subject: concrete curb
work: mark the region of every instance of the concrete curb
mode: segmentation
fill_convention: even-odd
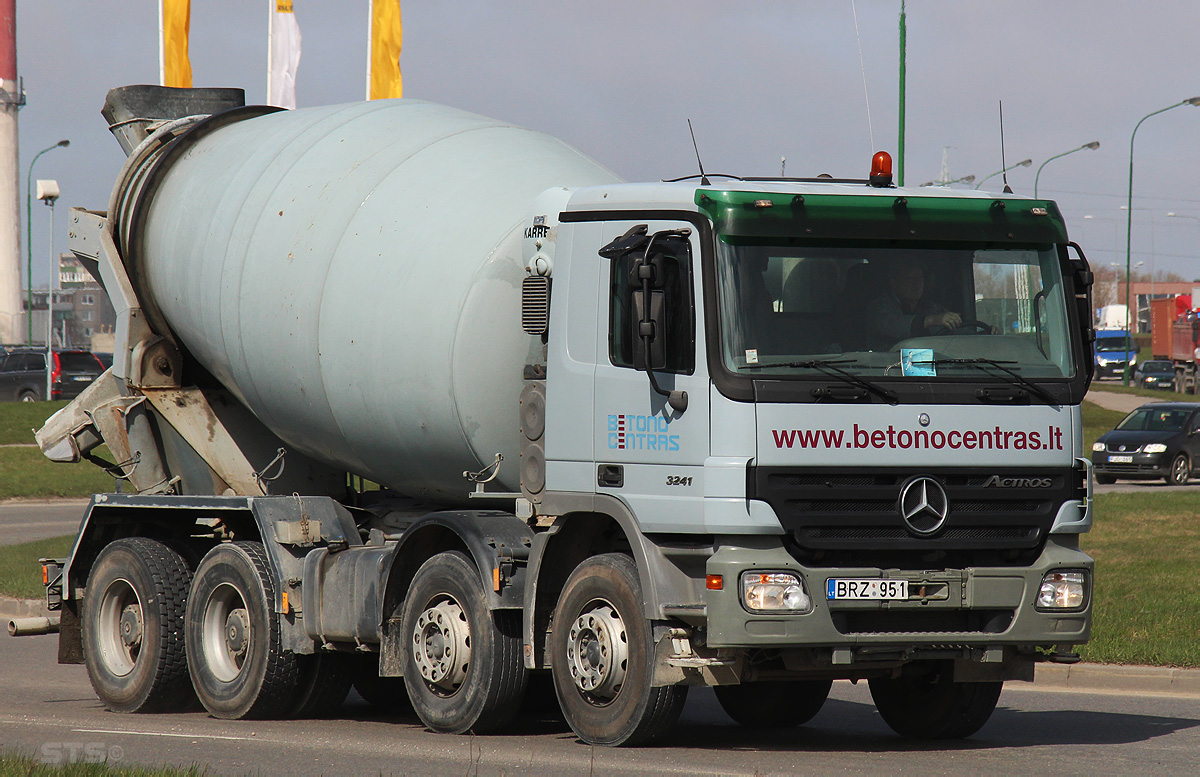
[[[1166,667],[1092,664],[1059,665],[1042,663],[1037,665],[1033,687],[1037,690],[1066,690],[1084,692],[1126,692],[1150,694],[1175,694],[1200,697],[1200,669],[1186,669]]]
[[[0,618],[7,619],[23,617],[44,616],[48,614],[44,599],[22,599],[0,596]]]

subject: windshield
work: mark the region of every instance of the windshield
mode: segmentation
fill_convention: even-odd
[[[1126,339],[1123,335],[1122,337],[1102,337],[1097,339],[1095,345],[1097,352],[1126,352]]]
[[[1174,366],[1172,362],[1160,361],[1148,361],[1143,366],[1143,372],[1165,372],[1174,373]]]
[[[1191,410],[1171,409],[1139,408],[1130,414],[1117,425],[1116,429],[1122,431],[1167,431],[1176,432],[1182,430],[1190,414]]]
[[[930,380],[988,377],[998,364],[1022,378],[1072,378],[1074,373],[1067,304],[1058,255],[1053,246],[996,248],[942,243],[874,246],[810,245],[778,238],[764,240],[723,235],[718,240],[717,272],[720,300],[722,362],[731,372],[788,379],[812,377],[817,361],[857,375]]]

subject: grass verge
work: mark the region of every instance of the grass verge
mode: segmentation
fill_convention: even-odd
[[[45,594],[38,562],[39,558],[64,558],[68,556],[75,536],[71,535],[0,547],[0,595],[24,599],[42,599]]]
[[[53,402],[0,402],[0,445],[23,444],[31,444],[35,442],[32,429],[40,428],[52,414],[69,403],[65,401]]]
[[[0,755],[0,775],[20,775],[24,777],[190,777],[208,774],[208,770],[195,766],[184,769],[166,766],[154,767],[128,766],[106,761],[88,763],[89,751],[83,751],[77,755],[85,761],[66,761],[70,753],[63,748],[54,747],[47,754],[37,757],[11,753]],[[106,756],[110,750],[119,753],[119,748],[105,748]],[[47,760],[63,760],[63,763],[48,763]]]
[[[1081,548],[1096,560],[1092,641],[1080,650],[1084,659],[1091,662],[1189,667],[1200,667],[1200,589],[1195,585],[1200,569],[1200,492],[1142,493],[1112,493],[1096,495],[1094,529],[1081,538]]]
[[[0,447],[0,473],[5,473],[0,479],[0,499],[21,498],[78,497],[99,493],[113,492],[115,480],[97,466],[88,462],[72,464],[55,463],[44,457],[38,447]]]

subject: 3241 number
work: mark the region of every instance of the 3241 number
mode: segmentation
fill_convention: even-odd
[[[691,476],[666,476],[666,485],[671,486],[691,486],[693,479]]]

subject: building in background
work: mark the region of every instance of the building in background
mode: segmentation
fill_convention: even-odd
[[[54,346],[62,348],[77,348],[102,353],[112,353],[116,319],[115,312],[106,292],[91,276],[72,253],[62,253],[59,258],[59,288],[53,292]],[[45,345],[48,289],[33,289],[33,329],[35,345]],[[20,326],[25,326],[23,319]]]

